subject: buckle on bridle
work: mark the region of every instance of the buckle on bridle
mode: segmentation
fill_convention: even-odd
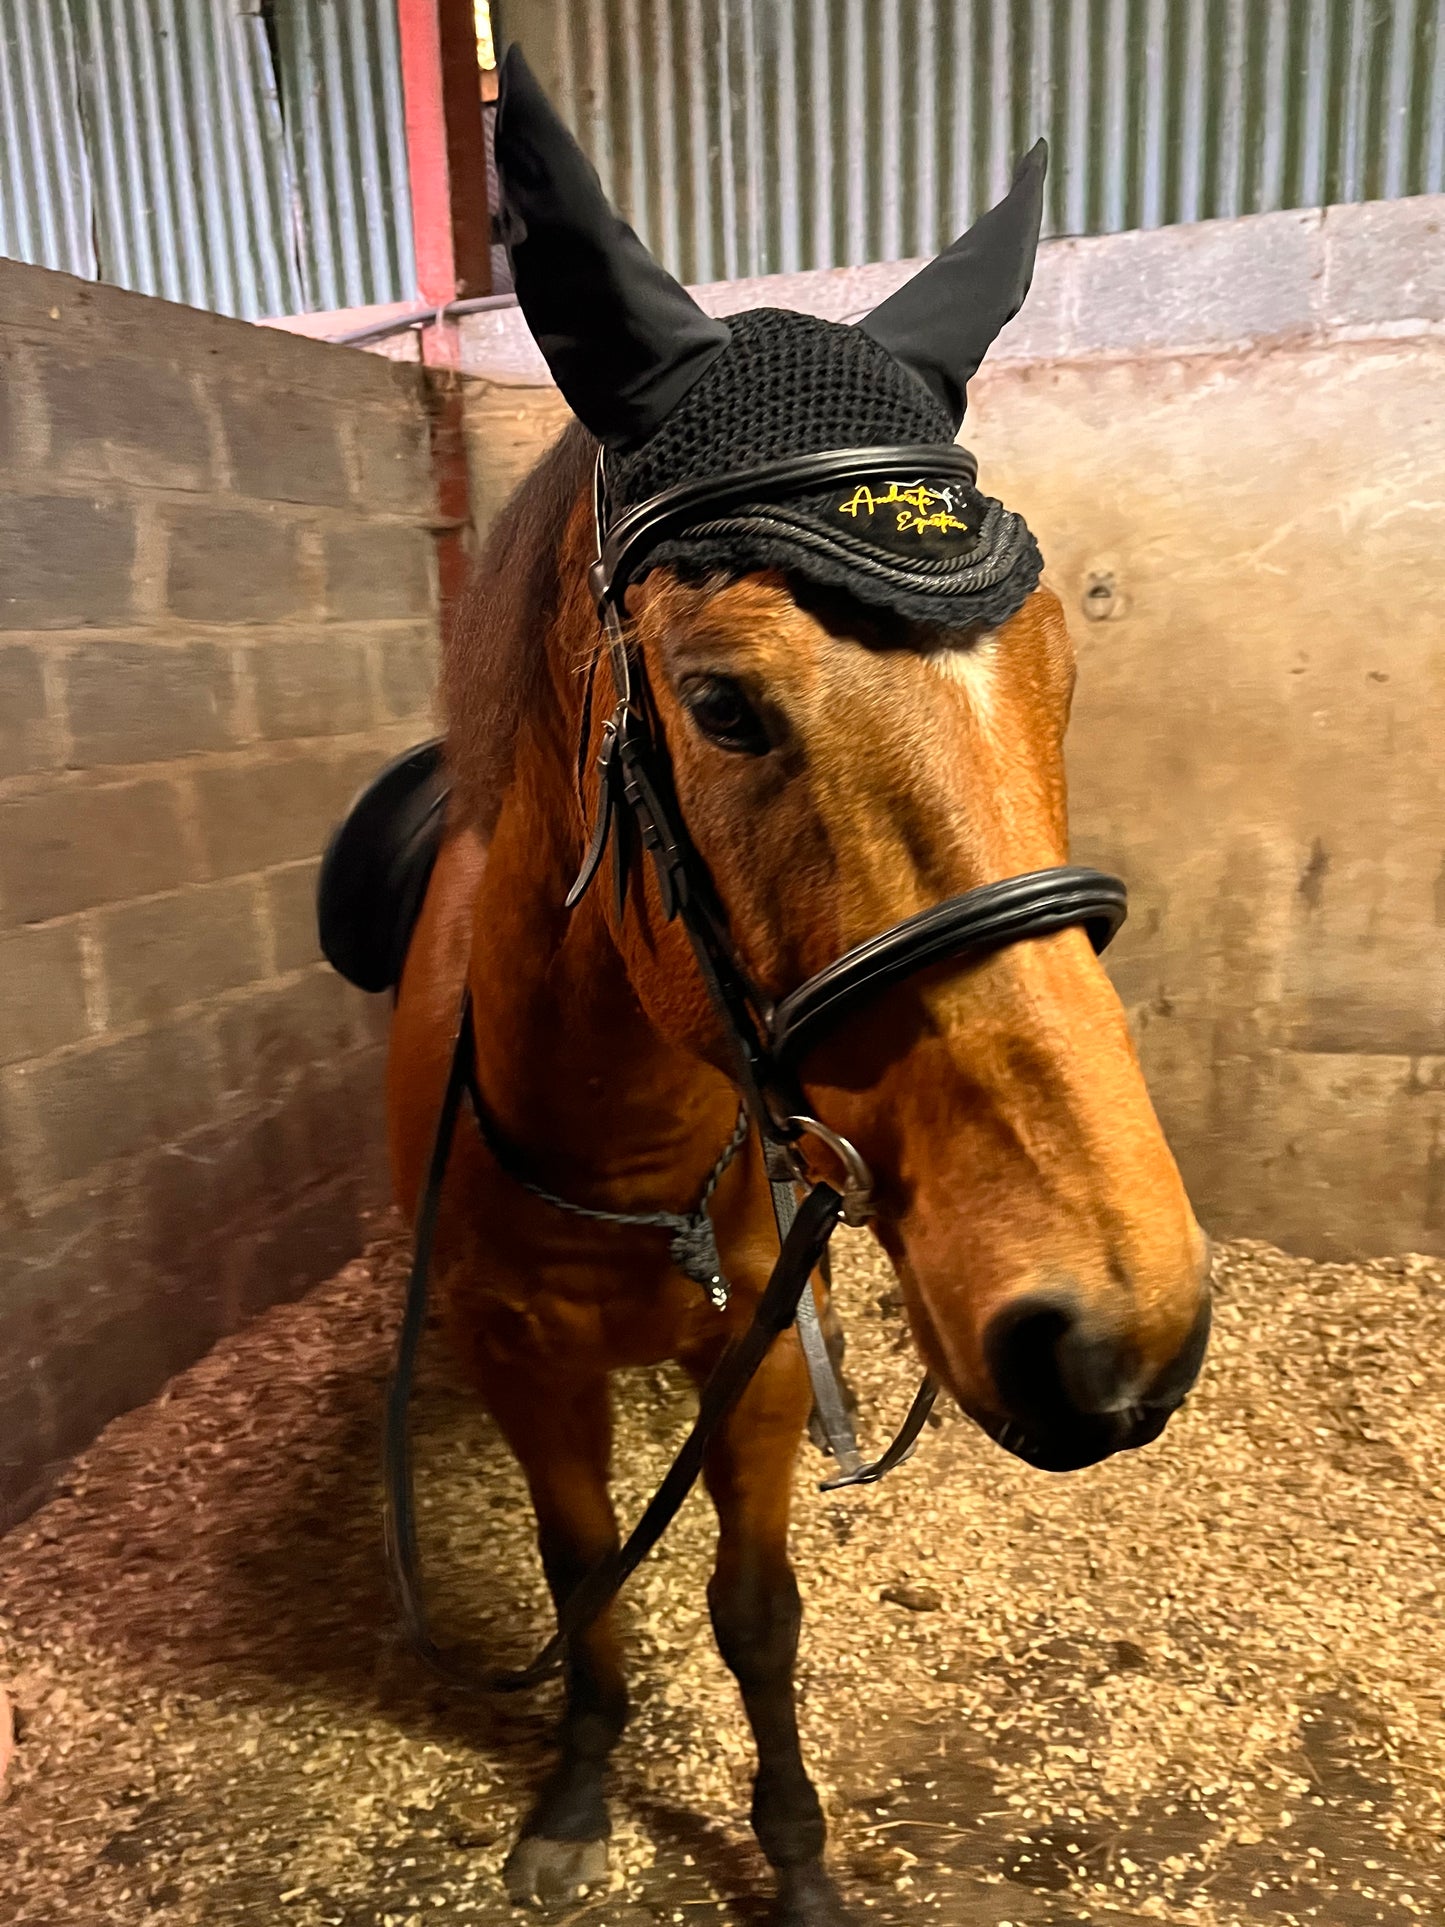
[[[851,1142],[814,1117],[794,1114],[786,1119],[786,1127],[792,1134],[787,1153],[798,1179],[807,1182],[806,1161],[795,1147],[802,1137],[814,1137],[831,1151],[843,1167],[844,1179],[841,1189],[843,1222],[853,1228],[864,1226],[874,1214],[873,1181],[869,1166]]]

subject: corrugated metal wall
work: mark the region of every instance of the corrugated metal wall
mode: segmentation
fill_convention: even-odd
[[[938,248],[1005,188],[1011,160],[1042,131],[1052,146],[1046,232],[1089,233],[1267,209],[1445,189],[1445,0],[495,0],[500,38],[520,38],[620,204],[667,263],[691,282],[921,254]],[[394,0],[0,0],[0,251],[242,316],[408,298],[415,292]]]
[[[302,228],[298,240],[304,308],[326,310],[410,297],[414,293],[413,246],[397,21],[392,0],[284,0],[275,7],[277,55],[289,161]]]
[[[941,247],[1006,188],[1012,159],[1044,133],[1052,146],[1046,233],[1094,233],[1265,210],[1445,190],[1445,0],[493,0],[500,42],[517,37],[595,161],[610,192],[669,266],[690,282],[920,255]]]
[[[69,0],[76,39],[80,112],[92,177],[96,246],[102,279],[196,306],[239,316],[286,312],[300,306],[282,129],[263,20],[233,0]]]
[[[0,0],[0,252],[93,279],[96,273],[90,183],[77,106],[75,51],[68,10],[62,5],[35,6],[30,0]]]
[[[247,317],[410,298],[414,284],[396,17],[388,0],[54,0],[0,0],[0,252],[201,307]]]

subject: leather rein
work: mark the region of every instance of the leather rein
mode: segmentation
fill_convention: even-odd
[[[875,1482],[910,1456],[937,1396],[937,1383],[926,1375],[895,1438],[875,1460],[864,1462],[809,1285],[838,1223],[865,1224],[873,1212],[872,1175],[856,1148],[808,1111],[798,1071],[807,1052],[867,1000],[937,961],[981,958],[1019,941],[1082,926],[1100,952],[1125,920],[1126,893],[1123,881],[1091,869],[1064,865],[1016,876],[954,896],[855,947],[776,1002],[753,986],[730,939],[726,917],[676,803],[666,746],[627,619],[625,591],[651,548],[726,508],[833,481],[866,482],[920,469],[974,483],[977,463],[963,448],[895,447],[828,451],[666,490],[607,525],[604,466],[599,451],[594,482],[596,556],[589,573],[616,701],[602,732],[596,810],[585,857],[565,904],[574,908],[596,879],[610,847],[619,916],[640,849],[650,859],[664,917],[681,922],[730,1047],[744,1111],[764,1150],[780,1251],[747,1329],[730,1344],[703,1387],[693,1428],[626,1542],[595,1567],[558,1608],[557,1630],[529,1666],[480,1673],[436,1645],[425,1612],[417,1547],[408,1408],[426,1310],[437,1214],[456,1122],[464,1099],[471,1101],[484,1140],[504,1170],[477,1088],[470,992],[463,993],[450,1067],[416,1219],[413,1262],[384,1417],[384,1510],[388,1559],[399,1610],[415,1650],[453,1684],[468,1691],[501,1692],[531,1688],[561,1668],[569,1640],[598,1617],[663,1533],[700,1474],[708,1446],[781,1331],[795,1323],[809,1369],[815,1409],[836,1468],[821,1490]],[[812,1181],[801,1147],[808,1139],[827,1147],[842,1171],[838,1185]],[[660,1213],[586,1214],[632,1223],[682,1222]],[[564,1209],[577,1209],[528,1183],[528,1188]],[[581,750],[590,732],[590,683]]]

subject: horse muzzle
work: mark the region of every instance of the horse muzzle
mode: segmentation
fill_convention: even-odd
[[[1193,1386],[1203,1363],[1211,1325],[1210,1299],[1205,1295],[1185,1342],[1166,1366],[1141,1382],[1136,1355],[1128,1342],[1096,1331],[1065,1293],[1033,1294],[994,1318],[984,1346],[1002,1412],[970,1412],[988,1436],[1036,1469],[1059,1472],[1081,1469],[1123,1451],[1137,1449],[1155,1440]]]

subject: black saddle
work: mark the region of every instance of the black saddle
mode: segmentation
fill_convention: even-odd
[[[436,739],[412,748],[385,766],[357,795],[329,840],[318,875],[317,912],[320,946],[327,959],[342,976],[365,991],[377,992],[396,987],[442,837],[450,783],[444,768],[442,740]]]

